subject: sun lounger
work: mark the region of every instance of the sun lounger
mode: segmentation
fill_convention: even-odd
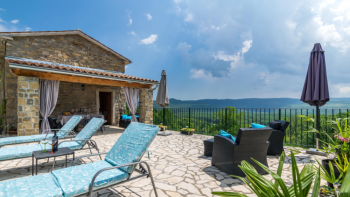
[[[50,133],[49,134],[45,134],[26,136],[12,137],[0,138],[0,147],[7,145],[20,144],[24,143],[39,142],[42,138],[47,137],[54,136],[52,135],[54,134]],[[83,117],[79,115],[76,115],[69,119],[69,121],[60,129],[58,129],[57,136],[61,139],[75,136],[75,132],[73,130],[81,120]]]
[[[94,148],[99,152],[96,142],[90,139],[92,136],[106,121],[102,119],[98,118],[94,118],[78,133],[80,134],[76,135],[74,139],[60,142],[58,147],[68,147],[73,150],[77,150],[90,149],[91,154],[92,153],[91,148]],[[43,145],[41,144],[33,144],[31,145],[16,146],[1,148],[0,151],[0,161],[15,159],[21,158],[28,157],[32,156],[32,151],[44,150]],[[88,145],[88,148],[84,148],[85,145]],[[47,148],[50,149],[50,147]]]
[[[0,182],[0,196],[6,197],[19,196],[33,196],[40,197],[44,196],[67,197],[87,195],[91,197],[93,192],[97,192],[122,183],[146,176],[147,178],[151,178],[151,182],[156,196],[158,196],[156,190],[152,175],[148,164],[144,161],[140,161],[142,157],[159,131],[158,127],[154,125],[149,125],[141,123],[132,122],[126,129],[108,153],[100,153],[78,157],[73,163],[83,157],[87,157],[95,155],[107,154],[104,160],[95,162],[53,171],[51,173],[35,176]],[[131,178],[132,172],[137,172],[141,174]]]

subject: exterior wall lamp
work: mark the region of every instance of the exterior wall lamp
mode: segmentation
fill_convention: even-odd
[[[82,85],[82,89],[84,92],[85,88],[85,85],[83,83]]]

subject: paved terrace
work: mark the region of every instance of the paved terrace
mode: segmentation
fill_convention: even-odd
[[[211,136],[198,135],[196,134],[192,136],[182,135],[177,132],[173,132],[172,136],[157,136],[149,148],[150,154],[150,160],[145,153],[143,160],[150,164],[159,196],[180,197],[180,196],[195,197],[205,196],[212,197],[211,191],[233,191],[243,193],[249,196],[255,196],[251,191],[244,183],[237,179],[233,179],[225,173],[220,171],[216,168],[211,166],[211,158],[203,156],[203,140],[211,138]],[[107,197],[141,196],[143,197],[154,196],[151,184],[150,179],[142,178],[96,193],[92,196]],[[0,181],[15,179],[28,176],[31,176],[31,158],[27,158],[0,162]],[[94,135],[92,139],[96,141],[102,152],[108,152],[124,130],[117,127],[110,127],[102,134],[99,132]],[[297,159],[300,170],[304,164],[311,162],[315,163],[315,156],[305,154],[303,149],[302,153],[297,155]],[[290,158],[286,158],[282,177],[288,184],[292,183]],[[52,163],[46,163],[46,160],[39,160],[40,164],[38,174],[51,172]],[[276,171],[278,164],[278,157],[268,156],[268,161],[270,169]],[[56,158],[55,169],[63,168],[64,164],[64,157]],[[89,150],[76,151],[76,156],[89,154]],[[86,162],[98,161],[99,157],[92,157],[83,160]],[[323,157],[317,156],[320,161]],[[289,152],[288,146],[285,151]],[[264,176],[270,177],[268,174]]]

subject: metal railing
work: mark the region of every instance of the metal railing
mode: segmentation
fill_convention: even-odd
[[[239,128],[247,128],[251,127],[251,123],[256,123],[268,126],[271,121],[276,120],[285,120],[291,123],[290,124],[286,131],[284,142],[287,144],[299,146],[314,147],[316,142],[316,133],[303,132],[308,130],[312,127],[316,128],[316,122],[310,122],[298,116],[300,115],[304,115],[316,120],[316,109],[304,108],[164,108],[154,108],[153,118],[154,124],[160,124],[162,123],[167,126],[168,130],[180,131],[180,129],[188,127],[195,129],[195,133],[209,135],[218,135],[220,130],[224,130],[234,135],[238,132]],[[341,117],[348,117],[349,109],[320,109],[320,116],[321,132],[333,133],[331,125],[326,123]],[[328,141],[327,137],[325,135],[321,135],[321,140]],[[165,123],[163,120],[163,115],[165,118]]]

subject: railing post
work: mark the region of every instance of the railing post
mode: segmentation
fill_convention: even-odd
[[[279,120],[281,120],[281,109],[279,109]]]
[[[228,132],[227,129],[227,108],[225,108],[225,131]]]
[[[192,108],[189,108],[189,128],[191,128],[191,123],[190,125],[191,121],[190,122],[191,119],[191,113],[190,115],[191,110],[190,109]]]

